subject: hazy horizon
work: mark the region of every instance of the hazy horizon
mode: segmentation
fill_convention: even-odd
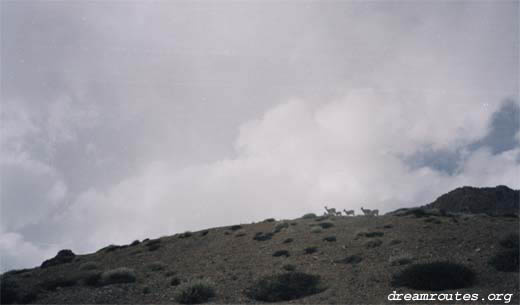
[[[76,253],[92,252],[109,244],[119,244],[186,231],[275,218],[294,218],[310,212],[322,214],[324,205],[341,209],[378,208],[381,212],[428,203],[449,190],[466,185],[481,187],[503,185],[520,189],[519,1],[446,1],[440,2],[326,1],[250,1],[246,2],[176,1],[126,2],[110,1],[0,1],[1,30],[0,179],[1,220],[0,229],[0,271],[36,266],[62,249],[71,249]]]

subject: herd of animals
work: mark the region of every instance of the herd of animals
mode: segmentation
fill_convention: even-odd
[[[327,206],[323,207],[325,208],[326,212],[324,212],[324,215],[333,216],[342,216],[342,211],[338,211],[337,212],[335,208],[327,208]],[[372,210],[370,209],[364,209],[362,206],[361,209],[362,211],[365,216],[379,216],[379,210],[377,209]],[[348,210],[344,209],[343,211],[345,214],[345,216],[355,216],[355,211],[353,210]]]

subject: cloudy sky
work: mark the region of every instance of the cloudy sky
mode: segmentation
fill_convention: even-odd
[[[383,211],[429,203],[443,193],[462,185],[520,187],[519,76],[519,1],[319,1],[2,1],[1,6],[1,105],[0,170],[1,176],[0,271],[35,266],[65,247],[84,254],[108,245],[217,226],[258,221],[268,217],[295,218],[309,212],[322,213],[324,205],[342,209],[377,208]]]

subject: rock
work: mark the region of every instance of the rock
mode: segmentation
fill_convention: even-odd
[[[63,249],[65,250],[60,250],[55,257],[45,261],[42,263],[41,268],[46,268],[52,266],[61,264],[68,263],[74,260],[75,256],[75,255],[72,251],[68,249]]]

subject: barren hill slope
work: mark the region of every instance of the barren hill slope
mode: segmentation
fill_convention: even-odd
[[[495,215],[518,214],[520,201],[520,191],[511,189],[503,185],[493,187],[485,187],[479,188],[466,186],[458,188],[443,195],[438,198],[433,202],[427,205],[428,208],[434,208],[451,212],[485,213],[491,215]]]
[[[470,273],[458,283],[466,288],[447,289],[439,292],[479,293],[483,298],[490,293],[514,293],[510,304],[518,304],[518,248],[518,234],[518,218],[467,215],[452,217],[428,216],[382,216],[376,217],[356,216],[310,217],[281,221],[270,221],[173,235],[120,247],[110,246],[91,254],[77,255],[64,250],[56,259],[45,262],[45,267],[9,272],[2,276],[2,302],[37,303],[177,303],[181,302],[238,303],[260,303],[264,300],[311,304],[320,303],[362,304],[409,303],[388,301],[388,295],[395,290],[402,293],[425,292],[403,286],[410,275],[402,272],[413,266],[418,266],[420,273],[424,263],[445,262],[458,264],[446,266],[449,273],[437,275],[436,284],[450,285],[452,279],[460,276],[459,266]],[[507,262],[504,270],[498,257],[498,264],[490,264],[497,254],[510,252],[516,260],[516,267],[507,265],[512,256],[506,256]],[[426,282],[423,271],[414,281]],[[491,303],[479,300],[473,303]]]

